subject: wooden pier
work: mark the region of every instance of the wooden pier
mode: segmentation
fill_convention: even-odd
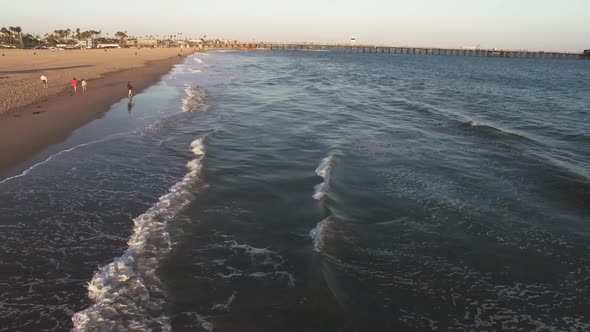
[[[233,49],[256,50],[287,51],[324,51],[337,52],[360,53],[378,53],[401,54],[432,55],[457,56],[488,57],[511,58],[536,58],[559,59],[587,59],[590,57],[584,52],[535,51],[521,50],[487,49],[473,48],[443,48],[421,47],[397,46],[353,45],[333,44],[297,43],[277,43],[262,42],[258,43],[239,43],[217,44],[208,44],[203,47],[206,49]]]

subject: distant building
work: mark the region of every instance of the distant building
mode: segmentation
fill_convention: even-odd
[[[133,47],[137,46],[137,39],[131,38],[133,39],[126,39],[124,45],[127,47]]]
[[[88,39],[84,40],[76,40],[77,42],[76,47],[79,48],[93,48],[96,46],[93,39]]]
[[[120,48],[120,45],[115,43],[102,43],[97,45],[97,48]]]
[[[140,47],[157,47],[158,45],[158,40],[156,39],[150,38],[147,38],[143,39],[138,39],[137,42],[137,46]]]

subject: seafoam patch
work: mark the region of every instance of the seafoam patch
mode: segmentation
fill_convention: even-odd
[[[149,209],[145,213],[134,219],[133,233],[128,241],[128,249],[111,263],[99,268],[88,285],[88,297],[95,303],[88,308],[74,314],[72,319],[75,331],[151,330],[171,331],[170,318],[166,316],[162,308],[166,297],[156,272],[162,258],[170,251],[172,245],[167,230],[167,223],[172,221],[178,213],[192,201],[194,197],[190,190],[199,180],[205,149],[202,138],[194,141],[190,144],[190,149],[197,157],[187,163],[188,173],[178,182]]]

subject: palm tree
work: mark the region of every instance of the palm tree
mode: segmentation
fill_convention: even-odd
[[[9,30],[13,32],[17,35],[20,45],[21,48],[24,48],[24,46],[21,34],[22,30],[23,29],[19,26],[14,27],[10,26],[9,29]]]
[[[3,26],[0,30],[0,32],[3,36],[3,38],[6,42],[11,43],[12,37],[12,32],[8,29],[4,27]]]
[[[119,31],[115,33],[115,38],[116,36],[119,40],[119,44],[122,45],[124,41],[125,38],[127,38],[127,34],[125,32]]]

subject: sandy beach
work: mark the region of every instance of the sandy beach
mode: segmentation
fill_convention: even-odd
[[[160,48],[156,49],[126,49],[57,51],[43,50],[2,50],[0,58],[0,172],[4,172],[33,154],[48,146],[61,142],[70,135],[72,131],[102,115],[115,102],[127,96],[126,83],[131,80],[137,93],[159,80],[161,76],[169,71],[173,65],[182,61],[179,48]],[[82,94],[80,86],[78,93],[72,94],[70,80],[74,77],[88,80],[88,91]],[[41,74],[48,76],[49,85],[46,97],[40,79]],[[185,49],[181,54],[185,56],[192,51]]]

